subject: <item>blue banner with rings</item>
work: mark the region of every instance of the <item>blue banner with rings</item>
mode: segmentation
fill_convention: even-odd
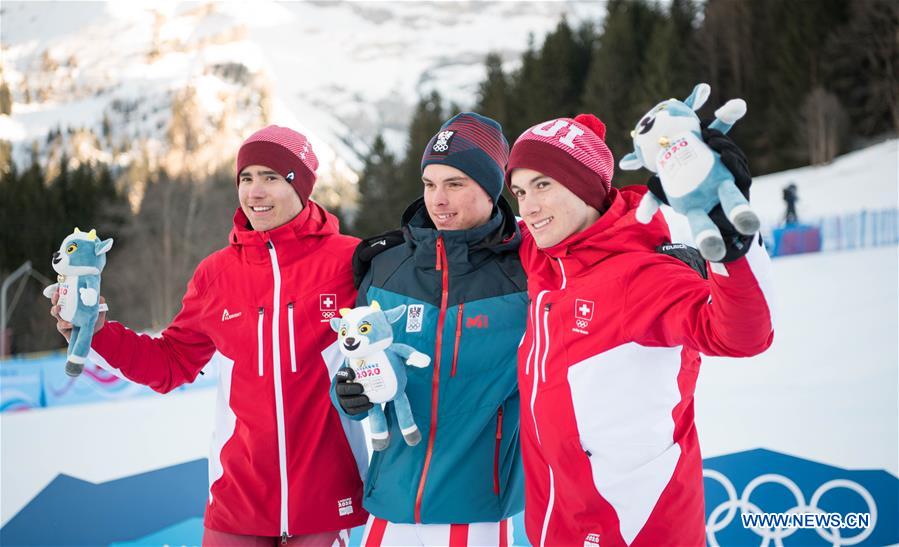
[[[764,449],[758,449],[707,459],[703,463],[708,546],[724,545],[843,546],[879,546],[899,543],[899,479],[885,470],[849,470]]]

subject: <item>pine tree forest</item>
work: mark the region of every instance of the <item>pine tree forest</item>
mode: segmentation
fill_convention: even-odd
[[[527,128],[541,121],[585,113],[595,113],[607,125],[606,140],[617,159],[633,149],[629,134],[639,117],[659,101],[672,97],[685,98],[697,82],[710,83],[713,94],[699,116],[711,120],[715,107],[736,96],[748,101],[748,114],[730,133],[749,156],[753,173],[759,175],[805,165],[825,163],[884,134],[899,132],[899,40],[899,4],[891,0],[727,0],[651,2],[647,0],[608,0],[606,17],[598,25],[588,22],[574,26],[562,19],[541,45],[533,42],[521,58],[504,58],[496,52],[486,56],[484,81],[480,82],[477,100],[469,109],[499,120],[510,143]],[[372,146],[360,179],[360,210],[372,208],[353,225],[355,235],[369,235],[398,226],[402,209],[421,194],[419,162],[426,141],[455,111],[442,108],[439,95],[423,97],[411,122],[405,159],[392,156],[378,139]],[[616,170],[613,185],[645,184],[647,173]]]

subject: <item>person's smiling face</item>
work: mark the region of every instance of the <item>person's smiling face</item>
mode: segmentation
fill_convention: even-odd
[[[466,230],[483,225],[490,219],[493,208],[493,202],[490,197],[480,185],[459,169],[444,164],[430,164],[425,167],[422,176],[424,187],[424,201],[430,218],[438,230]]]
[[[534,170],[519,167],[512,172],[510,183],[511,190],[519,205],[519,214],[524,221],[539,248],[552,247],[575,233],[585,230],[599,218],[599,212],[587,204],[557,180]]]
[[[268,231],[287,223],[297,216],[303,209],[303,204],[292,185],[279,174],[270,168],[259,165],[251,165],[243,169],[239,176],[238,195],[241,208],[249,220],[253,229],[257,231]]]

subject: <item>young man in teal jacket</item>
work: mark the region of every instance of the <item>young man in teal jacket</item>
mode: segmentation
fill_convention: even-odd
[[[354,259],[361,282],[357,305],[367,305],[376,299],[384,310],[406,304],[406,316],[393,325],[395,342],[409,345],[431,356],[431,364],[424,368],[408,367],[407,396],[423,439],[413,447],[405,443],[390,404],[387,411],[391,439],[386,449],[374,453],[365,483],[363,505],[370,513],[362,545],[511,545],[510,517],[523,509],[523,488],[519,438],[519,395],[516,376],[516,350],[525,329],[527,309],[526,279],[517,254],[520,236],[512,209],[501,194],[509,148],[497,121],[472,113],[462,113],[447,121],[429,142],[422,159],[423,196],[409,206],[403,216],[401,230],[361,242]],[[372,406],[359,383],[335,381],[332,398],[343,413],[361,419]]]

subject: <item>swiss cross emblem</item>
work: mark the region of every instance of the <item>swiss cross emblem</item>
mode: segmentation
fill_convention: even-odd
[[[326,322],[335,316],[337,309],[337,305],[336,294],[320,294],[320,309],[322,317],[321,321]]]
[[[588,321],[592,321],[594,310],[594,302],[589,300],[577,299],[575,305],[575,315],[577,319]]]

